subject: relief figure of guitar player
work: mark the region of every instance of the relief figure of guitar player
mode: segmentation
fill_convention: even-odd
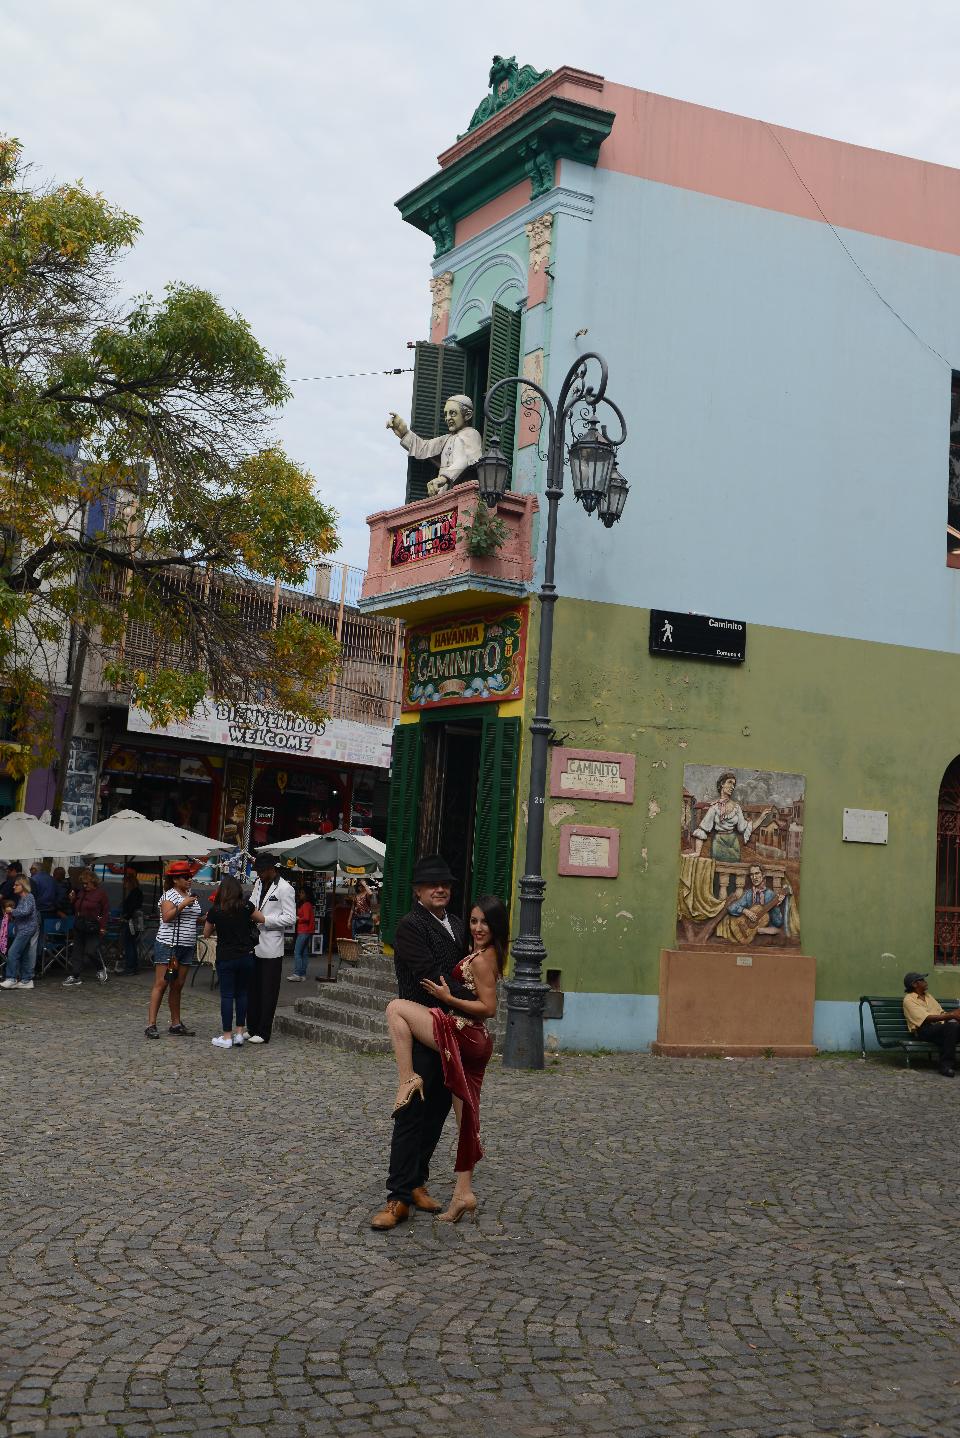
[[[799,887],[805,781],[802,775],[688,764],[684,769],[683,809],[676,941],[681,947],[800,948]]]

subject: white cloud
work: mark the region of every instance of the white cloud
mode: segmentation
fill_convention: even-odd
[[[804,8],[695,0],[680,4],[553,0],[548,10],[489,0],[469,26],[438,2],[304,5],[303,0],[151,0],[150,4],[116,0],[8,0],[0,20],[4,77],[0,129],[19,136],[45,175],[80,177],[141,217],[145,235],[124,270],[130,289],[159,291],[169,278],[205,284],[248,318],[261,341],[286,358],[290,376],[390,368],[412,363],[406,343],[428,332],[430,241],[401,222],[392,202],[435,170],[436,156],[464,129],[485,88],[490,56],[495,49],[541,67],[571,64],[637,87],[947,164],[958,164],[960,16],[952,3],[808,3]],[[404,468],[399,448],[383,427],[388,408],[409,411],[410,376],[300,384],[278,427],[289,451],[313,470],[321,493],[341,512],[342,559],[365,564],[367,513],[402,501]]]

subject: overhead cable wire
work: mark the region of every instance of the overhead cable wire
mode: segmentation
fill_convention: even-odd
[[[762,122],[782,152],[798,181],[807,194],[846,255],[868,287],[882,304],[915,339],[949,369],[953,369],[951,363],[932,345],[921,336],[885,297],[858,261],[844,240],[836,226],[830,221],[819,201],[806,181],[774,128],[768,122]]]
[[[293,378],[287,382],[296,383],[317,381],[336,380],[348,378],[379,376],[387,375],[388,376],[413,373],[413,367],[403,368],[396,368],[363,372],[349,372],[316,376],[308,376]]]

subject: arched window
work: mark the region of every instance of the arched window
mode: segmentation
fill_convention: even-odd
[[[934,963],[960,965],[960,758],[956,758],[948,767],[944,774],[939,791],[937,834]]]

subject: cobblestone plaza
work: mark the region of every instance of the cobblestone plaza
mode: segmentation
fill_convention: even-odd
[[[804,1061],[683,1061],[634,1056],[561,1057],[540,1074],[506,1073],[495,1059],[484,1087],[487,1158],[478,1170],[479,1222],[448,1228],[420,1214],[391,1234],[371,1232],[368,1219],[382,1201],[393,1072],[390,1060],[347,1054],[280,1036],[269,1046],[224,1053],[211,1048],[217,1006],[202,977],[183,1005],[196,1038],[143,1040],[146,977],[65,992],[56,982],[0,996],[0,1049],[5,1077],[3,1274],[1,1308],[2,1433],[127,1438],[156,1434],[307,1435],[507,1435],[511,1438],[725,1434],[730,1438],[944,1434],[960,1428],[956,1281],[947,1273],[956,1223],[956,1161],[939,1157],[954,1140],[959,1089],[930,1071],[844,1057]],[[430,1186],[441,1199],[450,1191],[452,1120]]]

